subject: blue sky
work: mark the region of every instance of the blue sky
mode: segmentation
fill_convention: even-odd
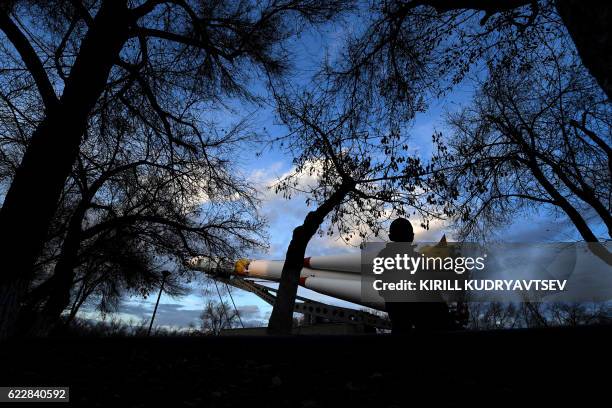
[[[309,208],[305,205],[304,197],[294,196],[290,201],[276,195],[266,187],[292,170],[291,157],[276,148],[268,149],[257,155],[258,150],[250,148],[237,152],[237,166],[261,192],[262,202],[261,213],[268,220],[269,250],[266,254],[244,254],[244,256],[268,259],[283,259],[293,228],[301,224]],[[351,29],[351,25],[341,24],[308,34],[294,40],[286,46],[294,52],[293,67],[293,86],[304,86],[326,53],[333,54],[343,33]],[[444,131],[444,117],[446,112],[455,110],[469,103],[472,95],[472,85],[468,79],[442,100],[434,101],[427,112],[417,116],[410,130],[413,146],[426,158],[431,148],[431,135],[436,131]],[[503,231],[498,231],[505,241],[541,242],[578,240],[578,236],[567,221],[553,218],[545,214],[529,214],[517,220]],[[209,298],[217,299],[214,288],[205,296],[203,287],[194,284],[191,294],[180,298],[162,296],[156,320],[157,325],[172,327],[186,327],[191,323],[198,325],[198,317]],[[233,296],[243,319],[249,325],[265,325],[272,308],[253,294],[234,289]],[[270,136],[281,136],[286,129],[278,124],[271,107],[234,104],[233,108],[238,117],[245,112],[251,113],[253,128],[259,130],[266,129]],[[120,308],[118,316],[122,319],[138,322],[150,318],[156,295],[145,299],[127,298]],[[344,253],[359,250],[341,243],[336,237],[323,237],[315,236],[308,246],[307,256]],[[444,234],[451,235],[446,225],[437,223],[427,232],[416,226],[416,241],[436,241]],[[299,295],[333,304],[350,306],[350,304],[300,288]],[[84,311],[83,316],[96,317],[94,313]],[[221,112],[218,117],[225,117],[226,112]]]

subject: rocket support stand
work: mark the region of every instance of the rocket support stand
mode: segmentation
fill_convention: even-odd
[[[295,298],[301,302],[295,302],[294,312],[303,314],[307,323],[314,323],[324,320],[331,322],[367,326],[379,329],[391,329],[390,321],[365,311],[361,311],[342,307],[329,305],[298,296]],[[248,280],[236,277],[228,278],[218,276],[214,278],[219,281],[250,292],[256,295],[269,304],[273,306],[276,299],[276,294],[277,290]]]

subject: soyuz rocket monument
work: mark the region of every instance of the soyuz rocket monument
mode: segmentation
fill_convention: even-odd
[[[364,304],[361,300],[361,254],[351,254],[310,257],[304,258],[304,265],[301,271],[299,284],[303,287],[325,295],[380,310],[384,310],[384,301],[381,297],[378,302]],[[284,260],[257,260],[241,259],[232,264],[221,265],[213,259],[206,257],[196,257],[191,260],[189,264],[193,269],[201,270],[211,275],[222,274],[250,280],[262,280],[272,282],[280,282]]]
[[[325,295],[378,310],[385,311],[384,299],[375,293],[371,293],[366,302],[363,301],[362,282],[362,253],[309,257],[305,258],[299,281],[300,286]],[[280,282],[284,260],[261,260],[241,259],[233,263],[224,263],[209,257],[196,257],[189,262],[189,266],[194,269],[203,271],[212,276],[224,276],[228,278],[235,277],[247,280],[262,280],[272,282]],[[448,254],[449,249],[445,236],[435,245],[422,247],[419,251],[431,255],[437,255]]]
[[[385,311],[385,301],[377,291],[368,291],[368,296],[364,297],[362,261],[367,263],[368,256],[380,252],[370,248],[361,253],[306,257],[300,273],[299,285],[318,293],[380,311]],[[270,289],[274,294],[276,290],[256,282],[280,282],[284,260],[239,259],[233,262],[211,257],[201,256],[192,258],[187,264],[190,268],[204,272],[214,279],[254,293],[272,306],[275,298],[270,296]],[[328,319],[390,330],[390,321],[368,311],[329,305],[298,296],[301,302],[296,302],[294,311],[311,317]],[[424,245],[417,249],[419,253],[435,256],[448,256],[452,251],[445,238],[443,237],[438,243],[431,245]]]
[[[429,264],[430,260],[443,260],[453,266],[448,271],[446,266],[432,269],[437,274],[439,283],[450,282],[457,285],[432,290],[444,292],[444,299],[457,322],[467,321],[466,299],[473,301],[550,301],[610,301],[612,297],[612,278],[609,263],[594,254],[587,243],[513,243],[482,246],[471,243],[447,243],[444,236],[438,243],[413,245],[415,253]],[[298,285],[318,293],[381,311],[385,311],[385,302],[376,286],[372,290],[363,269],[364,265],[370,265],[370,255],[382,253],[369,246],[362,253],[326,256],[305,257]],[[195,257],[188,263],[191,268],[203,271],[215,279],[257,294],[270,304],[274,302],[268,292],[277,290],[256,283],[256,281],[280,282],[284,260],[241,259],[234,262],[225,262],[211,257]],[[326,312],[318,313],[319,309],[338,306],[327,305],[297,296],[303,303],[296,303],[294,312],[316,314],[320,317],[330,316]],[[376,316],[360,310],[360,321],[375,327],[383,327],[389,322],[376,321]],[[477,282],[499,285],[495,290],[477,286]],[[548,284],[543,290],[537,288],[540,283]],[[469,264],[477,269],[468,268],[468,260],[474,261]],[[425,274],[423,278],[427,283],[429,275]],[[466,282],[462,287],[456,282]],[[530,288],[535,281],[536,288]],[[340,316],[344,312],[336,310]]]

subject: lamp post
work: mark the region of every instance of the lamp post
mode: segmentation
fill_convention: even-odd
[[[170,272],[166,270],[162,272],[162,279],[158,296],[153,313],[151,319],[147,334],[147,336],[150,336],[155,317],[158,307],[159,303],[164,287],[164,286],[166,279],[170,274]]]

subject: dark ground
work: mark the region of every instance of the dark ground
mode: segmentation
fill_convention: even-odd
[[[265,406],[312,407],[326,406],[345,407],[357,406],[386,407],[396,406],[533,405],[534,400],[570,402],[572,396],[578,397],[577,406],[609,406],[612,387],[612,327],[588,327],[577,329],[554,329],[420,335],[403,338],[387,336],[289,337],[243,337],[82,338],[31,340],[2,345],[0,351],[1,385],[70,386],[71,405],[104,406],[167,406],[246,407]],[[38,407],[50,404],[36,403]]]

